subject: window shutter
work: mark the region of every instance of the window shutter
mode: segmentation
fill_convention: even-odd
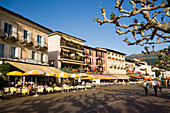
[[[47,61],[46,60],[46,54],[44,54],[43,57],[43,62]]]
[[[19,53],[18,48],[19,47],[15,48],[15,58],[18,58],[19,57]]]
[[[1,20],[1,29],[4,29],[4,22],[5,21]]]
[[[32,50],[30,50],[30,59],[32,59]]]
[[[38,54],[39,53],[35,52],[35,59],[37,62],[38,58]]]
[[[32,32],[28,31],[27,34],[27,42],[30,43],[31,42],[31,38],[30,33]]]
[[[42,37],[41,44],[42,47],[45,46],[45,37]]]
[[[41,53],[38,53],[38,61],[41,61]]]
[[[25,29],[21,28],[21,40],[23,43],[24,39],[24,30]]]
[[[17,26],[16,25],[12,25],[12,35],[15,37],[17,37]]]
[[[9,45],[7,44],[5,44],[4,51],[4,56],[8,58],[9,56]]]
[[[38,39],[38,36],[36,32],[35,34],[35,41],[34,45],[37,46],[38,46],[38,41],[37,43]]]
[[[28,42],[33,42],[32,36],[32,32],[30,30],[29,32],[29,39],[30,41]]]
[[[48,63],[48,56],[49,55],[45,54],[45,62]]]
[[[1,29],[4,30],[4,22],[5,21],[1,20]],[[3,36],[3,31],[1,31],[0,34],[0,36]]]
[[[19,56],[18,54],[19,58],[20,60],[21,58],[21,56],[22,52],[21,54],[21,49],[22,48],[18,47],[18,52]]]

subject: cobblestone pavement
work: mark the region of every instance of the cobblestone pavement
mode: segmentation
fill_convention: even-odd
[[[158,96],[154,96],[154,91],[150,87],[149,91],[149,95],[145,97],[144,90],[141,85],[128,85],[126,86],[111,86],[103,87],[98,90],[88,90],[75,92],[65,93],[49,94],[45,95],[41,95],[38,97],[29,96],[21,97],[16,96],[10,97],[12,96],[7,96],[4,100],[0,102],[0,113],[5,113],[9,112],[16,113],[25,113],[29,112],[34,113],[166,113],[170,112],[170,88],[164,88],[162,92],[162,93],[158,91]]]

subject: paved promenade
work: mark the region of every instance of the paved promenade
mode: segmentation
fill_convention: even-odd
[[[163,89],[162,93],[158,91],[158,96],[154,96],[154,91],[150,87],[149,91],[149,95],[147,96],[144,95],[144,89],[139,85],[129,85],[125,86],[113,86],[103,87],[99,90],[90,90],[82,91],[67,93],[62,93],[43,95],[36,97],[31,96],[21,97],[16,96],[11,98],[12,97],[8,97],[4,100],[0,102],[0,112],[2,113],[6,113],[10,112],[15,113],[23,113],[27,112],[36,113],[166,113],[170,112],[170,89]]]

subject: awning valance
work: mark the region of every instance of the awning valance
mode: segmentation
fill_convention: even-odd
[[[82,53],[78,52],[76,52],[79,56],[84,57],[84,55]]]
[[[122,74],[118,75],[113,75],[113,76],[118,78],[119,79],[127,79],[131,78],[127,75]]]
[[[17,62],[9,61],[5,61],[5,62],[10,64],[20,69],[21,70],[27,72],[25,71],[36,70],[42,70],[44,72],[50,72],[61,73],[62,71],[54,67],[46,66],[32,64]]]
[[[63,36],[61,37],[68,41],[70,41],[72,40],[66,37]]]
[[[64,49],[62,47],[62,50],[66,52],[70,52],[70,50]]]

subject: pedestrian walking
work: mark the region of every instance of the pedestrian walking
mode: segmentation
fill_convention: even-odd
[[[158,87],[160,91],[161,93],[162,91],[162,89],[161,82],[162,81],[158,80]]]
[[[114,83],[115,87],[117,84],[117,80],[115,80]]]
[[[158,83],[156,79],[155,78],[152,82],[152,88],[154,88],[155,96],[157,96],[157,89]]]
[[[144,89],[145,91],[145,95],[149,94],[148,93],[149,85],[147,81],[145,80],[143,84]]]

